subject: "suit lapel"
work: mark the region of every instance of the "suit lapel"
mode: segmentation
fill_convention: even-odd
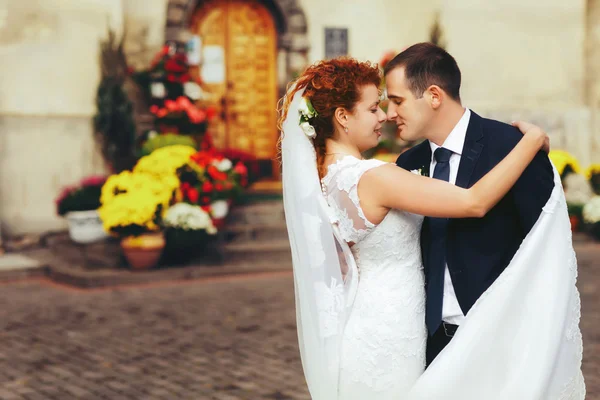
[[[425,173],[425,175],[430,176],[431,153],[431,149],[428,139],[416,146],[415,150],[416,154],[415,159],[416,163],[412,165],[411,169],[422,169]]]
[[[480,142],[483,137],[482,118],[473,112],[471,110],[471,115],[466,134],[465,144],[464,145],[456,181],[456,186],[467,188],[471,180],[474,169],[484,147],[483,143]]]

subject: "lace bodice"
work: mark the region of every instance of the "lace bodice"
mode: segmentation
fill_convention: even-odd
[[[391,210],[379,224],[375,225],[367,219],[361,207],[358,192],[358,183],[365,172],[385,164],[378,160],[360,160],[351,156],[347,156],[330,166],[328,172],[322,181],[325,196],[331,209],[333,223],[337,224],[344,240],[354,244],[351,248],[359,271],[359,280],[356,298],[344,335],[342,357],[340,399],[395,399],[411,386],[424,369],[426,333],[424,321],[425,307],[424,279],[421,259],[419,238],[423,217],[398,210]]]
[[[386,163],[377,159],[367,160],[360,160],[352,156],[346,156],[336,163],[329,166],[328,172],[322,181],[325,196],[332,212],[332,222],[338,225],[342,237],[349,243],[354,243],[352,250],[358,262],[370,263],[392,259],[399,262],[420,263],[419,237],[420,229],[424,217],[392,209],[379,225],[373,224],[366,218],[361,206],[358,194],[358,184],[363,174],[374,168],[384,165]]]

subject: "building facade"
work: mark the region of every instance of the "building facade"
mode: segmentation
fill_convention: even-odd
[[[377,62],[386,51],[399,51],[416,42],[427,41],[436,15],[439,20],[447,50],[456,57],[463,73],[462,102],[478,114],[502,120],[525,119],[541,125],[551,134],[553,148],[563,148],[575,154],[584,166],[600,159],[600,0],[576,1],[549,0],[542,4],[533,0],[504,0],[492,2],[484,0],[427,1],[395,0],[380,1],[304,0],[64,0],[51,2],[40,0],[0,0],[0,195],[0,217],[3,235],[62,229],[64,222],[55,215],[54,199],[63,185],[73,183],[83,176],[104,171],[104,165],[93,141],[91,120],[95,112],[95,95],[100,76],[98,58],[100,41],[106,37],[109,25],[121,33],[126,28],[126,53],[133,68],[145,68],[166,40],[201,39],[199,72],[210,89],[210,101],[219,110],[212,128],[217,146],[243,149],[264,160],[273,159],[278,135],[276,127],[276,103],[290,81],[310,63],[339,53]]]

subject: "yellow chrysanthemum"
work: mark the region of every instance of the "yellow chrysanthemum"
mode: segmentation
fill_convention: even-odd
[[[159,179],[153,175],[142,173],[133,173],[129,171],[124,171],[119,174],[110,176],[102,188],[101,197],[101,205],[111,201],[116,196],[142,190],[147,190],[155,195],[170,199],[174,191],[179,185],[179,181],[176,176],[172,175],[163,176]]]
[[[600,174],[600,164],[591,164],[586,171],[586,177],[589,181],[592,177],[592,175],[595,175]]]
[[[562,150],[551,150],[549,154],[550,159],[556,168],[559,174],[562,175],[566,167],[569,166],[573,169],[574,172],[579,174],[583,171],[578,161],[574,156],[567,152]]]
[[[165,176],[175,176],[176,170],[188,162],[190,158],[197,151],[193,147],[182,145],[174,145],[161,148],[156,150],[149,155],[141,158],[137,163],[133,171],[137,173],[141,172],[153,175],[161,179]]]
[[[107,232],[115,232],[120,227],[124,228],[128,226],[135,225],[143,228],[149,231],[155,231],[159,229],[156,219],[162,217],[167,209],[169,204],[169,199],[164,196],[158,196],[147,189],[143,189],[121,194],[112,198],[110,201],[102,205],[98,211],[104,227]],[[159,211],[157,216],[157,210]]]

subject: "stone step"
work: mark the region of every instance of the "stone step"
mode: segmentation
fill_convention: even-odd
[[[228,243],[236,242],[255,241],[265,241],[282,240],[288,238],[287,228],[285,223],[277,223],[275,224],[234,224],[226,225],[222,230],[224,241]]]
[[[264,202],[234,207],[231,211],[227,218],[228,225],[242,224],[271,225],[281,223],[285,221],[283,202],[279,201],[270,201]]]
[[[229,243],[221,246],[221,253],[223,257],[223,261],[228,264],[247,263],[251,264],[262,263],[278,263],[291,265],[291,253],[289,240],[278,240],[257,242],[253,241]]]
[[[49,266],[45,263],[27,255],[18,253],[5,253],[0,256],[0,281],[7,281],[38,276],[44,276],[48,267]]]

